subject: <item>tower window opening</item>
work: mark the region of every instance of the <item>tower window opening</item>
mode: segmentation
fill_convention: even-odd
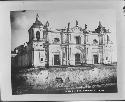
[[[37,40],[41,39],[40,38],[40,32],[38,31],[37,30],[36,35]]]

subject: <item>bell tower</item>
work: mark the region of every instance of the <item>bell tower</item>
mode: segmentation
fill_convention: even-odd
[[[41,66],[39,67],[44,67],[44,66],[48,64],[49,57],[48,50],[48,40],[47,42],[48,36],[48,30],[49,24],[48,20],[45,24],[41,24],[43,23],[39,20],[39,16],[37,13],[35,21],[28,31],[29,33],[29,47],[30,51],[29,52],[33,53],[31,54],[32,58],[32,66],[36,67]],[[47,64],[46,63],[47,61]]]
[[[28,31],[29,33],[29,42],[35,41],[39,41],[43,39],[43,32],[44,28],[43,30],[43,25],[41,21],[39,20],[39,16],[38,13],[36,16],[36,20],[35,21]]]

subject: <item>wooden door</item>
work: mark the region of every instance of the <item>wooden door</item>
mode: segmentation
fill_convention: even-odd
[[[94,59],[94,64],[98,64],[98,55],[93,55]]]
[[[80,65],[81,64],[80,59],[80,54],[75,54],[75,65]]]
[[[54,55],[54,65],[60,65],[60,62],[59,55]]]

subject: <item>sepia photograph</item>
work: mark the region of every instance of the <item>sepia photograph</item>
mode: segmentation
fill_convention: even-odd
[[[10,11],[11,35],[11,77],[12,93],[13,95],[32,94],[65,94],[88,93],[118,93],[117,82],[117,57],[116,34],[116,14],[113,10],[107,9],[80,9],[82,8],[71,9],[61,8],[63,9],[49,10],[51,9],[43,10],[20,10]]]

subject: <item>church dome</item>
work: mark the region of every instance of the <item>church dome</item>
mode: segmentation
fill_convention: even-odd
[[[36,20],[34,24],[33,22],[33,27],[39,27],[44,25],[42,23],[39,19],[39,15],[37,13],[36,18]]]

